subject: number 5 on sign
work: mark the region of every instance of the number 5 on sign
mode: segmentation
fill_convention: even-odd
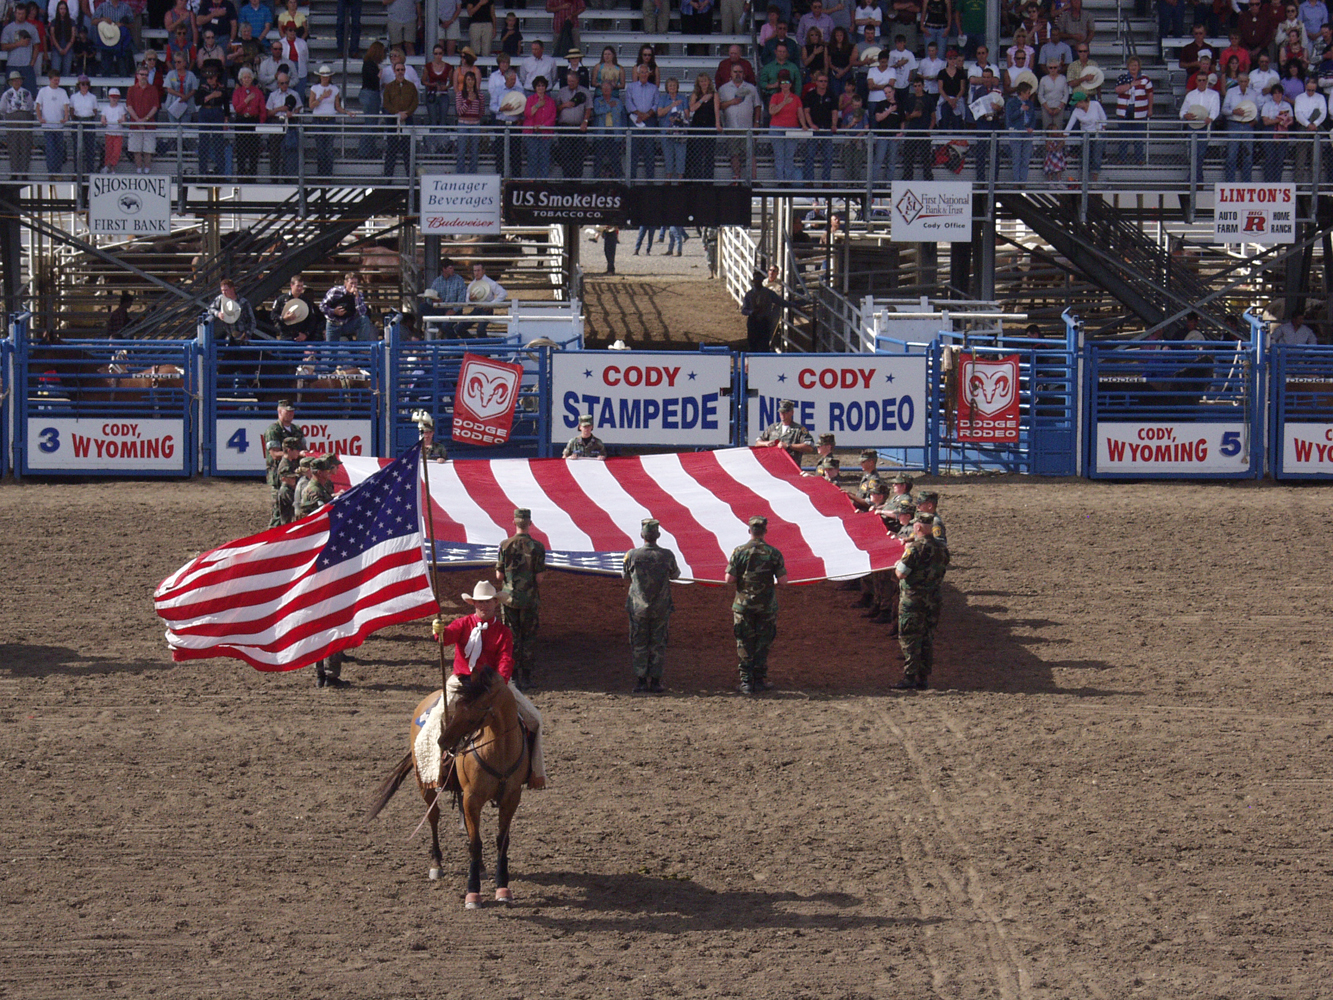
[[[1230,431],[1223,434],[1221,444],[1218,450],[1224,455],[1230,457],[1238,455],[1242,449],[1242,445],[1239,432]]]
[[[233,449],[240,454],[244,454],[248,450],[249,446],[245,427],[239,427],[226,442],[226,447]]]

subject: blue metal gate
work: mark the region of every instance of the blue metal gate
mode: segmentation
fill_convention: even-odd
[[[1333,348],[1326,346],[1277,346],[1270,349],[1270,382],[1271,417],[1270,464],[1275,479],[1333,479]]]
[[[1262,475],[1264,439],[1259,402],[1262,377],[1255,348],[1247,345],[1173,341],[1169,347],[1156,344],[1087,344],[1084,391],[1086,410],[1085,467],[1090,478],[1253,478]]]
[[[13,345],[11,339],[0,340],[0,479],[8,472],[10,461],[11,438],[10,431],[12,423],[11,412],[15,397],[12,391],[14,380],[12,367]]]
[[[549,439],[551,347],[522,348],[512,345],[496,344],[494,340],[462,341],[395,342],[389,348],[385,375],[387,422],[385,454],[398,454],[417,440],[419,435],[411,414],[419,409],[428,411],[436,421],[436,439],[448,448],[452,458],[550,457],[551,450]],[[507,444],[489,447],[452,442],[452,420],[459,373],[465,352],[524,367],[524,373]]]
[[[188,341],[92,341],[36,342],[20,334],[14,348],[14,391],[16,396],[15,465],[20,474],[186,476],[192,474],[197,438],[196,415],[195,344]]]
[[[376,343],[298,343],[271,341],[236,347],[215,343],[207,326],[203,332],[204,428],[202,464],[211,476],[263,476],[267,459],[262,435],[275,420],[277,401],[284,399],[292,401],[309,450],[357,456],[382,455],[381,395],[383,388],[383,345]]]

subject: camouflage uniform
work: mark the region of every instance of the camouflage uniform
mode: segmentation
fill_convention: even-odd
[[[429,448],[422,447],[422,460],[448,460],[448,449],[434,440]]]
[[[594,435],[585,440],[581,435],[575,435],[565,446],[562,457],[567,458],[606,458],[606,450],[603,442]]]
[[[726,572],[735,579],[737,588],[733,606],[733,626],[739,661],[738,669],[743,690],[762,690],[766,685],[767,661],[769,650],[776,635],[777,605],[775,586],[777,579],[786,576],[784,559],[779,550],[766,543],[761,533],[732,551]]]
[[[277,473],[278,464],[282,461],[282,457],[276,458],[272,457],[272,449],[284,449],[284,442],[293,438],[298,442],[295,447],[299,450],[305,450],[306,442],[299,425],[294,422],[290,427],[285,427],[279,422],[275,421],[265,432],[264,441],[267,481],[271,491],[271,502],[272,510],[270,526],[282,523],[278,505],[278,494],[282,485]]]
[[[904,686],[925,688],[933,666],[933,643],[941,612],[941,584],[950,561],[949,550],[932,537],[916,539],[910,543],[898,565],[906,573],[900,580],[899,642],[904,656]]]
[[[319,508],[332,499],[332,488],[314,475],[310,480],[303,493],[300,505],[296,509],[297,518],[305,517]],[[339,652],[316,662],[316,687],[344,687],[348,685],[339,678],[345,655]],[[330,457],[314,459],[309,467],[316,472],[323,471],[332,471],[336,466],[336,461]]]
[[[931,530],[934,537],[947,547],[947,530],[943,520],[936,511],[930,515],[932,519]],[[938,504],[938,494],[932,491],[920,491],[917,496],[916,501],[918,505],[927,502]]]
[[[298,476],[299,461],[294,463],[290,458],[285,457],[278,463],[277,476],[280,485],[276,501],[279,524],[286,524],[295,520],[295,486],[283,482],[284,477]]]
[[[779,420],[766,428],[759,437],[759,442],[781,441],[784,447],[789,449],[793,446],[803,444],[808,445],[813,444],[813,439],[809,431],[803,426],[794,422],[789,425],[784,424]]]
[[[539,624],[539,593],[536,575],[545,571],[546,552],[542,543],[524,533],[517,533],[500,545],[496,565],[496,572],[503,575],[503,589],[510,594],[511,603],[501,609],[502,618],[513,634],[515,664],[523,686],[530,685],[535,664],[536,640]]]
[[[298,481],[293,492],[293,516],[300,509],[304,495],[313,480],[313,474],[311,470],[311,463],[315,460],[310,457],[304,457],[299,460],[298,467]]]
[[[637,682],[636,690],[643,690],[651,681],[653,690],[660,690],[668,635],[668,623],[673,606],[670,581],[681,575],[673,552],[656,545],[656,531],[646,531],[645,544],[625,554],[622,575],[631,581],[626,603],[633,672]]]
[[[332,487],[316,478],[312,478],[305,489],[300,504],[295,510],[295,514],[298,519],[304,517],[318,509],[333,498]]]

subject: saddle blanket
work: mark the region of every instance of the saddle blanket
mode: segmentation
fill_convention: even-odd
[[[414,742],[414,755],[418,777],[427,788],[435,789],[440,785],[441,752],[438,743],[445,716],[445,704],[443,695],[432,704],[425,714],[416,720],[421,727]]]

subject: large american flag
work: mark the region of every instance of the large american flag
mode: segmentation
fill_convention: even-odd
[[[513,531],[513,509],[525,506],[533,511],[532,534],[547,546],[549,567],[620,575],[624,552],[641,544],[639,529],[641,519],[653,516],[662,524],[661,544],[674,550],[684,580],[722,584],[731,550],[748,539],[748,518],[761,514],[769,519],[768,541],[782,551],[791,583],[854,578],[895,565],[904,548],[875,514],[857,510],[842,490],[821,478],[805,476],[782,449],[743,448],[594,460],[537,459],[473,460],[425,464],[430,481],[436,559],[439,563],[493,565],[499,544]],[[383,460],[346,458],[340,474],[354,484],[373,474]]]
[[[221,546],[196,558],[161,583],[154,594],[157,613],[168,622],[167,639],[175,661],[226,656],[242,659],[263,671],[295,670],[360,642],[373,631],[391,624],[420,618],[437,612],[424,557],[418,497],[420,444],[415,447],[303,519]]]

